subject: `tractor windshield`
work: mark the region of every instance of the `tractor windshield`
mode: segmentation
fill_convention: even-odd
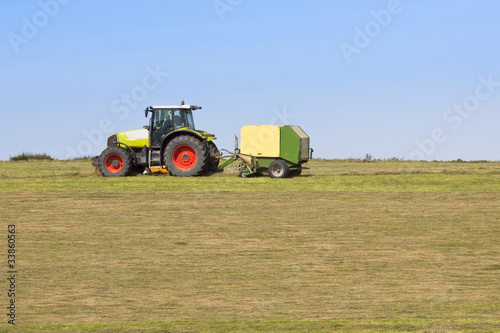
[[[193,118],[192,111],[187,111],[186,114],[187,125],[189,129],[194,130],[195,130],[194,120]]]
[[[191,111],[187,111],[182,109],[178,110],[173,111],[173,116],[174,130],[187,127],[188,128],[192,130],[195,130],[193,118]]]

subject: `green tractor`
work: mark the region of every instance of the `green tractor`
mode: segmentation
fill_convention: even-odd
[[[103,176],[112,177],[127,176],[134,171],[142,173],[145,169],[158,171],[167,170],[171,175],[185,177],[207,174],[217,171],[220,153],[213,141],[217,138],[211,134],[194,128],[193,111],[202,107],[183,104],[179,106],[151,106],[145,109],[145,116],[151,115],[149,124],[142,129],[121,132],[110,136],[107,142],[107,148],[98,156],[94,157],[92,164],[99,169]]]

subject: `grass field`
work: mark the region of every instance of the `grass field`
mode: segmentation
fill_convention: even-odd
[[[232,168],[211,177],[179,178],[162,175],[138,176],[116,179],[102,178],[87,161],[0,162],[0,181],[2,228],[0,232],[4,257],[3,310],[0,331],[8,331],[7,316],[7,224],[16,224],[16,329],[25,332],[65,331],[124,332],[319,332],[343,331],[356,332],[500,332],[500,162],[374,162],[313,160],[300,178],[272,179],[265,177],[241,179]]]

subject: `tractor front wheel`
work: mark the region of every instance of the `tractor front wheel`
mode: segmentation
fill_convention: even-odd
[[[277,160],[273,161],[269,166],[268,171],[271,178],[284,178],[288,177],[290,170],[286,162],[282,161],[284,160]]]
[[[197,176],[201,174],[206,168],[209,161],[209,155],[208,150],[203,141],[192,136],[186,135],[182,135],[171,140],[167,145],[164,152],[164,164],[171,175],[184,177]]]
[[[118,146],[113,146],[107,148],[103,151],[99,157],[98,161],[98,165],[99,169],[103,176],[110,177],[117,177],[126,176],[130,173],[133,168],[133,162],[132,157],[129,152],[125,149]]]

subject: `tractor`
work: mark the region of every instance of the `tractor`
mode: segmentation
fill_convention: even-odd
[[[141,172],[148,170],[163,170],[174,176],[187,177],[213,173],[218,169],[220,153],[213,141],[217,138],[212,134],[194,128],[193,111],[203,107],[192,105],[184,105],[183,101],[180,106],[150,106],[145,109],[145,116],[150,115],[149,124],[142,129],[121,132],[110,136],[107,141],[107,147],[100,155],[93,158],[92,164],[99,169],[103,176],[110,177],[127,176],[134,171]]]

